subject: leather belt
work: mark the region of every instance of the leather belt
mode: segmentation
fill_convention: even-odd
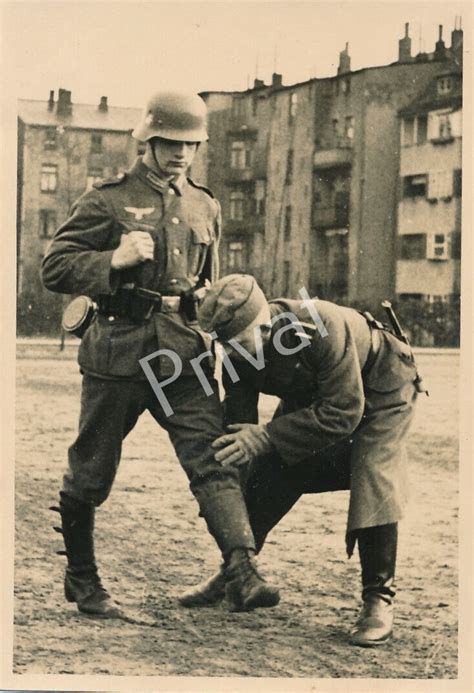
[[[182,308],[182,300],[181,296],[164,296],[157,292],[141,289],[136,290],[126,289],[119,289],[115,294],[100,296],[97,301],[99,313],[109,316],[124,317],[140,322],[149,319],[153,313],[157,312],[162,313],[178,313]]]

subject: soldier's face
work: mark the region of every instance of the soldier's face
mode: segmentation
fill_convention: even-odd
[[[257,325],[253,324],[242,331],[233,339],[222,343],[223,348],[228,355],[233,359],[242,361],[246,360],[244,351],[256,358],[260,349],[265,350],[271,338],[271,326],[266,324]],[[240,348],[235,347],[237,342]]]
[[[193,160],[197,150],[198,144],[194,142],[186,142],[157,138],[153,138],[150,144],[153,149],[155,158],[162,172],[167,176],[175,176],[186,172]]]

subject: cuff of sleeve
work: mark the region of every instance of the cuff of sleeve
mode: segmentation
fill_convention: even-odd
[[[96,296],[102,294],[111,294],[115,292],[118,286],[119,277],[117,273],[111,269],[111,260],[114,250],[108,250],[99,252],[85,253],[76,258],[74,265],[74,282],[76,286],[80,286],[82,293],[92,296]]]

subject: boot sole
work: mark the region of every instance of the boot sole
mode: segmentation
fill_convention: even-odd
[[[215,606],[219,604],[223,601],[225,595],[222,596],[213,600],[205,601],[190,601],[178,599],[178,603],[183,607],[188,608],[207,608]]]
[[[391,631],[386,637],[376,640],[357,640],[357,638],[351,638],[351,644],[361,647],[367,648],[380,646],[386,644],[390,639],[392,635]]]
[[[91,612],[82,610],[78,605],[78,610],[81,615],[90,618],[100,619],[107,620],[105,619],[123,618],[124,616],[123,612],[118,609],[112,609],[107,612]]]

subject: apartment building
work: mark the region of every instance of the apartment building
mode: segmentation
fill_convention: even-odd
[[[245,271],[252,273],[260,280],[268,294],[297,296],[302,285],[314,295],[374,307],[384,298],[395,297],[399,200],[398,184],[400,161],[400,111],[411,106],[445,71],[459,70],[462,63],[462,29],[453,29],[449,49],[440,36],[433,52],[412,56],[409,28],[406,24],[405,35],[399,40],[398,59],[394,64],[351,71],[348,45],[340,54],[337,76],[284,86],[281,75],[274,73],[271,84],[267,85],[257,78],[252,88],[242,92],[207,92],[203,94],[210,112],[210,144],[201,151],[199,178],[206,180],[222,203],[224,228],[221,257],[224,272]]]
[[[129,136],[140,115],[139,109],[110,107],[105,96],[97,105],[73,104],[70,91],[60,88],[56,100],[54,90],[46,101],[20,100],[18,114],[17,240],[17,286],[20,329],[59,331],[60,317],[63,304],[63,297],[53,295],[42,287],[39,274],[40,263],[52,235],[61,222],[66,219],[72,203],[97,180],[115,174],[131,165],[140,149],[139,144]]]
[[[441,72],[431,81],[426,90],[405,109],[400,112],[401,127],[400,174],[400,200],[398,206],[398,254],[396,274],[396,291],[400,300],[413,299],[447,302],[456,300],[460,291],[462,144],[462,72],[455,66]]]

